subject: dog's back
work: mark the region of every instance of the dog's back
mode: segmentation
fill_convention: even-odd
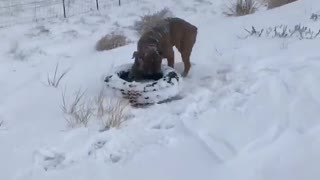
[[[193,35],[191,36],[196,36],[197,32],[197,27],[184,20],[180,18],[174,17],[170,18],[165,19],[168,21],[170,29],[171,43],[173,45],[179,45],[180,41],[186,37],[183,36],[188,36]]]
[[[170,17],[165,19],[168,23],[170,27],[170,31],[175,31],[177,29],[182,29],[186,31],[197,31],[197,27],[188,22],[183,19],[175,17]],[[177,28],[178,27],[180,28]]]
[[[196,36],[197,32],[197,27],[184,20],[180,18],[174,17],[170,17],[162,20],[156,25],[142,35],[138,42],[138,51],[140,51],[148,44],[156,44],[159,51],[161,51],[166,48],[166,46],[172,45],[170,46],[178,45],[183,37],[183,36],[190,35]]]

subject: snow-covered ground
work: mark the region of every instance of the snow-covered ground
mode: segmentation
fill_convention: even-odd
[[[250,37],[246,39],[238,38],[246,34],[244,28],[256,27],[261,28],[284,24],[290,27],[300,23],[317,31],[320,27],[320,21],[310,21],[310,14],[320,12],[320,2],[316,0],[303,0],[272,10],[262,10],[252,15],[240,17],[225,17],[221,11],[225,1],[192,0],[188,1],[176,0],[138,0],[126,1],[121,7],[113,6],[103,12],[74,17],[63,22],[58,20],[39,24],[27,24],[0,29],[0,125],[0,180],[103,180],[107,179],[120,180],[150,179],[155,180],[210,180],[318,180],[320,176],[318,168],[320,164],[320,63],[319,38],[313,40],[293,38]],[[176,16],[183,18],[196,25],[199,29],[198,39],[191,58],[194,64],[190,75],[184,81],[182,89],[183,99],[142,109],[129,108],[127,112],[128,118],[121,128],[100,132],[100,123],[94,120],[86,127],[68,128],[61,106],[61,92],[66,89],[66,98],[72,98],[72,93],[81,88],[86,90],[86,98],[95,97],[104,85],[102,78],[112,67],[130,62],[138,37],[130,27],[143,14],[164,8],[170,8]],[[98,39],[109,32],[117,29],[123,31],[134,43],[109,51],[98,52],[93,48]],[[58,88],[45,86],[48,72],[51,76],[58,61],[60,71],[70,69]],[[176,67],[181,70],[181,57],[176,52]]]

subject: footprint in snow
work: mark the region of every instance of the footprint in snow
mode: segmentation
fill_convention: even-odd
[[[167,130],[171,129],[175,127],[175,125],[172,121],[164,120],[160,120],[151,124],[151,129],[160,130]],[[171,117],[167,117],[167,119],[171,119]],[[174,118],[173,116],[172,118]]]
[[[96,152],[97,151],[103,148],[107,142],[106,140],[99,140],[92,144],[88,151],[88,155],[91,156],[95,154]]]
[[[106,159],[106,162],[110,162],[111,160],[112,163],[116,163],[120,161],[122,159],[120,154],[110,153],[112,154],[110,154],[108,159]]]
[[[111,153],[108,155],[107,155],[103,152],[105,151],[104,148],[106,147],[108,140],[99,140],[95,142],[90,146],[90,147],[88,151],[88,156],[96,158],[99,158],[99,154],[103,156],[104,156],[104,160],[106,163],[109,162],[115,163],[119,162],[122,158],[120,154],[115,153]],[[102,153],[99,152],[103,151],[102,152]]]
[[[152,125],[152,129],[160,130],[165,129],[166,130],[174,128],[174,125],[172,124],[157,124],[153,126]]]
[[[34,164],[35,162],[36,166],[39,166],[45,170],[45,171],[58,168],[59,167],[62,165],[66,158],[64,153],[58,152],[55,150],[47,148],[43,149],[41,149],[36,151],[34,154]]]

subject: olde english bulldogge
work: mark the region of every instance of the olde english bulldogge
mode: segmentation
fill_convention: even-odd
[[[184,66],[184,70],[182,74],[183,77],[186,77],[191,67],[190,58],[191,53],[194,45],[196,41],[198,28],[186,21],[180,18],[167,18],[161,21],[155,26],[150,30],[144,33],[140,38],[137,44],[137,51],[134,52],[132,58],[135,59],[132,68],[129,78],[134,79],[138,79],[143,77],[152,76],[156,76],[161,74],[161,69],[162,59],[166,58],[169,66],[174,68],[174,54],[173,45],[177,48],[181,55]]]

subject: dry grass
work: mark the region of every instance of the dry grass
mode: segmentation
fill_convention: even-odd
[[[127,108],[128,104],[129,103],[123,100],[117,99],[118,100],[109,101],[109,106],[107,110],[108,111],[108,115],[103,119],[104,125],[104,129],[107,130],[111,128],[119,128],[126,119],[125,110]]]
[[[120,128],[121,124],[126,120],[126,113],[125,111],[129,104],[128,102],[122,99],[113,99],[107,98],[103,90],[103,88],[98,95],[95,100],[96,108],[97,106],[96,113],[96,117],[102,121],[103,125],[103,131],[112,128]]]
[[[254,0],[236,0],[236,2],[232,3],[231,4],[231,5],[227,7],[225,11],[223,13],[227,16],[242,16],[255,13],[258,8],[258,5],[256,1]]]
[[[114,31],[109,34],[108,34],[103,37],[97,42],[96,47],[95,47],[97,51],[101,51],[114,49],[119,47],[127,45],[127,44],[131,42],[127,39],[127,37],[120,33]]]
[[[53,77],[50,77],[48,73],[47,78],[47,85],[50,86],[57,88],[59,86],[60,82],[64,76],[68,73],[68,70],[63,71],[59,76],[57,73],[59,64],[58,66],[58,63],[57,63],[54,73]]]
[[[65,119],[70,127],[72,128],[76,127],[81,126],[87,127],[88,124],[90,119],[93,114],[93,109],[92,109],[90,104],[85,101],[83,103],[83,98],[85,93],[80,90],[78,90],[75,94],[74,98],[72,99],[71,104],[67,104],[65,96],[65,90],[62,94],[62,110],[65,115]]]
[[[279,25],[271,27],[266,28],[258,29],[253,26],[252,26],[251,30],[246,29],[244,30],[248,33],[247,35],[243,37],[238,37],[244,39],[250,37],[262,37],[262,36],[274,38],[299,38],[300,40],[305,39],[313,40],[314,39],[318,38],[319,35],[320,37],[320,29],[315,30],[311,28],[306,26],[302,26],[301,24],[297,24],[292,27],[291,28],[286,25]]]
[[[169,9],[165,8],[153,14],[148,14],[141,17],[140,20],[136,21],[133,28],[135,30],[141,35],[145,32],[149,30],[160,22],[164,19],[168,17],[172,16],[172,13]]]
[[[5,128],[5,121],[4,120],[0,120],[0,131],[4,130],[8,130],[6,126]]]
[[[106,99],[104,89],[102,88],[99,93],[97,97],[96,95],[95,102],[95,104],[97,108],[96,111],[96,115],[100,120],[107,112],[105,108],[105,103]]]
[[[107,97],[103,88],[102,88],[98,95],[95,97],[94,102],[90,100],[84,98],[85,92],[80,90],[76,91],[71,100],[68,104],[65,95],[65,91],[63,91],[62,96],[62,105],[61,107],[64,114],[69,127],[73,128],[80,127],[87,127],[89,122],[93,119],[100,120],[103,126],[102,131],[107,130],[111,128],[120,128],[122,124],[127,118],[126,108],[127,108],[129,104],[126,100]]]
[[[270,9],[282,6],[287,4],[290,3],[297,1],[298,0],[266,0],[268,5],[268,9]]]

